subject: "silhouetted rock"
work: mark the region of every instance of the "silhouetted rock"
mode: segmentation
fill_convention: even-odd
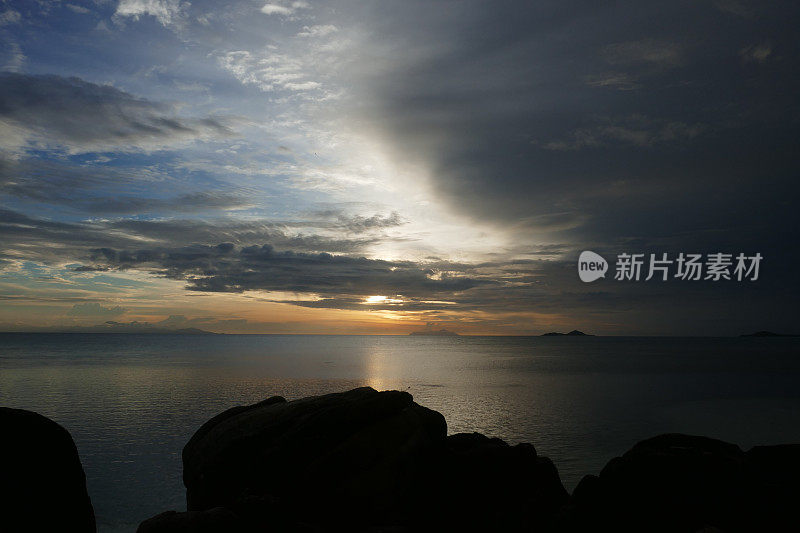
[[[567,333],[553,332],[544,333],[540,336],[593,336],[595,335],[587,334],[578,330],[573,330]]]
[[[184,448],[184,476],[189,511],[239,504],[248,497],[270,496],[279,499],[277,507],[302,510],[300,515],[309,520],[342,524],[354,521],[367,525],[378,520],[393,520],[398,508],[418,481],[425,456],[446,438],[446,424],[441,414],[415,404],[408,393],[396,391],[379,393],[369,388],[360,388],[348,392],[308,398],[289,402],[277,397],[247,408],[236,408],[216,417],[203,426]]]
[[[96,531],[94,512],[86,487],[85,476],[73,439],[65,429],[51,420],[34,412],[0,407],[0,527],[0,531],[66,531],[79,533]]]
[[[418,405],[407,392],[360,389],[288,402],[277,396],[254,405],[230,409],[211,419],[196,432],[184,449],[184,478],[189,512],[161,514],[141,523],[139,533],[221,531],[328,532],[335,531],[389,533],[436,531],[544,531],[568,497],[550,460],[538,456],[532,444],[513,445],[475,433],[446,436],[446,423],[441,414]]]
[[[788,530],[800,531],[800,514],[796,508],[800,499],[800,444],[786,444],[771,446],[756,446],[746,453],[747,463],[753,477],[754,501],[750,504],[754,506],[755,521],[761,525],[770,527],[773,531]]]
[[[572,531],[611,530],[619,532],[689,532],[718,530],[728,532],[796,530],[800,523],[793,506],[798,494],[796,483],[800,458],[800,446],[755,448],[746,454],[735,445],[709,438],[675,434],[667,434],[640,442],[622,456],[611,460],[598,476],[586,476],[574,490],[572,498],[559,517],[557,531]]]
[[[511,446],[498,438],[490,438],[478,433],[462,433],[447,437],[447,446],[430,469],[431,477],[424,485],[427,489],[417,507],[426,518],[433,531],[546,531],[555,513],[569,498],[550,459],[538,456],[533,446],[527,443]],[[415,525],[425,524],[422,517]]]

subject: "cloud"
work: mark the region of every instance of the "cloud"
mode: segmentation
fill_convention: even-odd
[[[293,10],[289,7],[284,6],[276,4],[265,4],[261,9],[262,13],[269,15],[275,14],[286,15],[293,13]]]
[[[603,48],[602,54],[606,61],[612,64],[625,65],[646,63],[668,66],[676,66],[682,62],[683,46],[675,43],[651,39],[637,40],[610,44]]]
[[[306,1],[293,1],[295,2],[281,3],[267,3],[259,10],[266,15],[277,15],[288,16],[293,14],[297,11],[303,9],[310,9],[311,6]]]
[[[270,53],[264,56],[260,56],[244,50],[231,51],[218,56],[218,63],[224,69],[230,72],[243,84],[254,85],[264,92],[280,92],[301,93],[318,92],[322,87],[321,83],[309,78],[310,74],[300,59],[283,54],[275,53]]]
[[[327,252],[336,253],[356,253],[383,240],[383,237],[368,237],[346,238],[336,235],[325,235],[290,232],[290,227],[280,222],[258,221],[161,219],[157,220],[119,219],[78,222],[62,222],[39,219],[0,207],[0,259],[36,261],[51,264],[61,264],[88,260],[90,249],[106,248],[115,249],[140,247],[145,242],[161,248],[180,248],[196,243],[206,245],[222,242],[234,242],[241,246],[266,243],[281,249],[290,249],[305,253]]]
[[[88,213],[122,215],[165,212],[178,213],[206,212],[216,210],[238,210],[253,206],[245,197],[219,192],[204,191],[195,193],[184,194],[173,198],[150,198],[139,196],[117,196],[97,199],[79,200],[83,211]]]
[[[2,71],[15,73],[21,71],[24,64],[27,59],[20,46],[15,42],[11,40],[7,40],[2,51]]]
[[[173,279],[187,280],[189,289],[212,292],[240,292],[253,290],[342,295],[404,294],[417,297],[464,291],[491,282],[443,272],[408,262],[396,262],[322,253],[314,254],[275,250],[271,245],[237,247],[229,242],[213,246],[194,245],[181,248],[153,248],[133,250],[95,249],[92,257],[95,266],[120,269],[147,269]]]
[[[14,201],[22,200],[53,205],[81,214],[94,216],[99,215],[166,214],[170,215],[192,213],[239,210],[252,207],[253,203],[242,191],[203,190],[166,195],[167,184],[172,184],[173,180],[157,171],[139,168],[111,167],[105,165],[73,164],[63,161],[45,161],[37,159],[16,159],[0,157],[0,195]],[[146,192],[138,192],[143,184],[158,183],[164,192],[160,197],[148,196]],[[139,194],[120,192],[133,189]]]
[[[331,24],[327,24],[323,25],[304,26],[301,32],[296,35],[299,37],[313,38],[316,37],[324,37],[332,34],[337,32],[338,28]]]
[[[620,90],[632,90],[640,88],[642,86],[631,74],[610,72],[602,74],[586,76],[585,80],[587,85],[594,87],[615,89]]]
[[[389,216],[384,216],[377,214],[367,217],[356,215],[350,215],[338,214],[337,221],[340,226],[348,231],[356,233],[361,233],[376,229],[382,229],[400,226],[406,223],[397,212],[392,212]]]
[[[175,115],[174,106],[139,98],[108,85],[99,85],[76,78],[68,78],[52,75],[0,74],[0,135],[4,140],[22,136],[17,145],[62,146],[74,153],[105,150],[162,149],[168,144],[203,138],[229,136],[234,132],[219,119],[214,117],[184,118]]]
[[[189,2],[184,2],[180,0],[120,0],[113,18],[118,21],[131,17],[135,22],[143,16],[151,16],[164,26],[169,26],[178,23],[184,15],[185,11],[190,6]]]
[[[3,26],[17,24],[21,21],[21,15],[19,12],[12,9],[8,9],[0,13],[0,26]]]
[[[763,63],[769,58],[772,53],[772,46],[768,43],[760,43],[762,44],[751,45],[740,50],[740,55],[745,62],[754,62]]]
[[[654,120],[641,115],[635,115],[622,119],[601,121],[600,125],[588,128],[581,128],[572,132],[571,139],[564,141],[551,141],[541,144],[546,150],[577,150],[583,148],[595,148],[605,146],[611,143],[620,143],[640,147],[651,147],[658,144],[665,143],[688,141],[700,134],[704,128],[700,125],[691,125],[675,121]]]
[[[69,3],[68,2],[65,6],[74,12],[81,14],[87,14],[91,13],[91,10],[85,7]]]
[[[612,243],[633,233],[705,242],[704,231],[716,231],[720,241],[758,244],[752,224],[767,212],[773,222],[789,214],[780,191],[796,190],[793,175],[795,120],[790,112],[799,58],[794,48],[781,46],[781,61],[773,61],[754,78],[743,79],[739,51],[757,35],[769,35],[770,43],[794,42],[789,17],[797,15],[797,6],[759,6],[759,16],[744,25],[698,3],[629,2],[626,17],[620,17],[618,8],[560,10],[555,2],[525,4],[464,2],[456,17],[442,5],[427,6],[424,21],[411,15],[413,3],[402,6],[389,2],[364,10],[358,15],[370,32],[358,47],[383,61],[348,65],[353,105],[344,100],[341,115],[378,137],[397,163],[421,169],[434,200],[473,222],[503,229],[521,242]],[[350,11],[340,17],[318,18],[316,24],[335,24],[344,36]],[[768,233],[785,235],[785,223],[777,223]],[[735,210],[745,210],[754,218],[728,216]]]
[[[125,309],[119,306],[111,307],[104,307],[97,303],[79,303],[74,305],[67,313],[68,316],[83,317],[106,317],[111,318],[125,313]]]
[[[333,261],[331,287],[322,298],[297,298],[297,305],[361,309],[365,304],[356,276],[341,275],[359,256],[400,255],[418,244],[413,257],[460,255],[459,230],[446,243],[430,236],[439,230],[434,212],[451,213],[471,242],[484,242],[480,255],[529,257],[547,243],[564,243],[549,263],[476,265],[366,262],[371,288],[389,293],[370,308],[458,316],[490,310],[499,314],[582,309],[590,305],[615,312],[638,301],[653,315],[665,296],[645,302],[635,294],[584,294],[575,287],[574,267],[554,261],[578,248],[670,246],[692,248],[771,249],[771,269],[793,264],[785,243],[795,241],[796,139],[797,50],[793,45],[798,7],[789,3],[759,3],[757,17],[739,21],[707,3],[645,1],[565,7],[563,2],[461,2],[455,11],[450,4],[412,0],[362,3],[332,1],[312,9],[286,2],[242,2],[231,2],[215,17],[186,12],[163,19],[145,9],[116,21],[142,20],[115,34],[28,31],[66,59],[59,72],[81,72],[150,94],[164,94],[197,81],[208,91],[178,93],[198,109],[230,109],[253,118],[244,133],[250,146],[217,152],[189,141],[225,136],[178,106],[143,100],[122,91],[100,98],[101,103],[48,108],[49,93],[40,93],[41,107],[30,122],[0,113],[3,147],[24,141],[2,184],[7,209],[0,217],[0,265],[31,259],[115,271],[117,263],[91,263],[89,250],[106,249],[136,257],[154,251],[156,260],[129,267],[228,290],[273,286],[257,270],[277,271],[275,286],[287,285],[289,267],[298,269],[300,282],[314,291],[315,266],[322,252],[347,259]],[[411,287],[422,288],[418,272],[484,283],[432,297],[401,294],[405,275]],[[187,152],[179,154],[106,154],[115,160],[66,170],[80,152],[96,149],[144,150],[187,146]],[[212,269],[206,275],[168,253],[205,253],[222,242],[235,246],[224,258],[205,257]],[[301,219],[313,206],[362,199],[355,211]],[[242,250],[270,244],[274,258],[256,260]],[[45,162],[32,163],[39,147],[57,147]],[[136,55],[128,50],[133,30],[146,46]],[[222,213],[248,200],[257,205],[246,213]],[[166,22],[182,25],[180,39],[159,27]],[[744,2],[715,2],[732,13]],[[743,69],[742,61],[761,62],[769,68]],[[336,93],[337,105],[312,105]],[[487,228],[488,235],[467,235],[467,228]],[[76,92],[102,92],[103,86],[91,85]],[[393,241],[408,240],[401,252]],[[756,50],[768,39],[769,52]],[[42,70],[39,57],[30,70]]]
[[[69,224],[37,220],[0,211],[0,248],[3,254],[16,254],[17,265],[21,258],[73,264],[80,261],[84,267],[74,268],[74,276],[91,276],[93,272],[103,272],[105,277],[115,272],[133,270],[182,281],[188,290],[215,293],[244,293],[244,297],[304,307],[386,312],[415,320],[452,320],[468,324],[473,321],[496,331],[529,331],[537,317],[580,316],[582,323],[600,324],[612,319],[618,323],[643,324],[643,320],[664,320],[659,324],[650,324],[647,331],[666,332],[678,322],[690,328],[696,320],[705,320],[719,302],[736,302],[745,291],[752,302],[765,297],[764,287],[733,285],[724,287],[700,283],[691,287],[659,284],[606,284],[600,287],[583,285],[575,274],[573,257],[577,252],[567,251],[564,259],[501,260],[481,263],[460,263],[438,260],[418,262],[370,259],[354,255],[340,255],[279,250],[271,245],[238,245],[231,243],[178,245],[174,233],[169,245],[143,246],[143,233],[131,234],[128,226],[107,222],[100,224]],[[651,244],[644,238],[610,249],[600,249],[606,257],[612,257],[616,250],[647,250]],[[553,251],[564,253],[562,248],[532,250],[532,257],[541,252],[548,256]],[[185,323],[180,317],[166,320],[173,326]],[[773,257],[766,242],[758,249]],[[780,277],[769,282],[785,290]],[[653,301],[658,301],[657,309],[644,312]],[[690,310],[685,305],[687,298],[696,303]],[[106,247],[90,247],[105,240]],[[196,322],[192,327],[210,328]]]

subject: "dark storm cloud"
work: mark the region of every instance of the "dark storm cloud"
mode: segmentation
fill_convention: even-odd
[[[795,28],[800,6],[791,2],[633,2],[609,3],[545,1],[532,3],[483,2],[379,4],[369,11],[384,50],[395,50],[400,56],[389,69],[362,72],[361,96],[397,150],[430,165],[432,179],[441,199],[472,217],[544,233],[574,243],[615,244],[632,237],[655,240],[669,235],[689,245],[703,241],[703,232],[715,231],[746,246],[759,243],[769,228],[784,238],[796,217],[785,196],[798,194],[795,176],[800,163],[796,140],[800,129],[799,82],[800,54]],[[750,226],[766,222],[763,233],[753,233]],[[568,223],[539,224],[554,217]]]
[[[576,316],[608,326],[634,324],[641,332],[732,333],[746,331],[761,323],[789,330],[798,288],[796,273],[800,219],[797,211],[800,125],[800,47],[795,34],[800,5],[789,2],[725,2],[473,2],[375,5],[369,13],[380,41],[372,45],[399,55],[390,68],[361,71],[360,99],[393,148],[410,160],[427,165],[438,198],[468,217],[506,228],[523,242],[565,243],[562,258],[511,275],[501,291],[477,288],[458,299],[456,308],[435,311],[446,314],[462,309],[531,310]],[[769,271],[753,285],[604,284],[602,291],[576,281],[573,260],[586,248],[612,257],[621,252],[759,252],[769,259]]]
[[[173,213],[188,213],[219,210],[242,209],[251,205],[244,195],[220,191],[201,191],[181,194],[170,197],[150,197],[143,195],[128,195],[115,192],[113,188],[131,186],[143,187],[154,178],[162,178],[159,174],[145,168],[126,169],[102,166],[79,165],[58,161],[45,161],[33,159],[19,160],[0,157],[0,194],[19,199],[49,204],[91,215],[121,215],[168,212]]]
[[[241,244],[251,244],[268,242],[278,247],[302,251],[354,252],[362,249],[366,246],[381,241],[379,237],[357,238],[352,239],[311,234],[295,234],[287,232],[290,227],[280,222],[266,221],[211,221],[189,220],[141,220],[128,219],[108,222],[107,228],[174,246],[180,246],[190,243],[204,243],[235,242]]]
[[[272,245],[237,247],[228,242],[214,246],[195,245],[181,248],[153,248],[128,251],[105,248],[94,250],[92,259],[101,266],[121,269],[146,268],[170,278],[188,280],[190,289],[213,292],[241,292],[249,290],[282,291],[317,294],[356,295],[393,294],[400,292],[412,296],[424,296],[465,291],[492,282],[444,273],[435,276],[436,272],[411,262],[395,262],[323,253],[313,254],[275,250]]]
[[[35,218],[10,210],[0,208],[0,257],[7,260],[16,259],[49,262],[57,262],[63,260],[72,260],[81,256],[85,250],[92,247],[117,245],[121,237],[109,235],[105,228],[92,225],[44,220]]]
[[[348,239],[315,235],[289,234],[286,227],[276,223],[255,221],[237,222],[226,220],[209,221],[187,220],[105,220],[82,222],[51,221],[0,208],[0,261],[26,260],[57,263],[78,262],[89,258],[89,250],[98,248],[121,249],[141,248],[143,241],[164,249],[173,248],[177,249],[194,244],[205,245],[222,242],[234,242],[242,246],[267,243],[282,249],[291,249],[300,252],[311,252],[354,253],[373,243],[378,242],[380,238]],[[84,271],[103,270],[103,266],[85,265]]]
[[[99,85],[74,77],[69,78],[53,75],[32,75],[13,73],[0,74],[0,118],[23,131],[34,141],[59,144],[77,150],[95,150],[134,146],[147,146],[158,147],[158,143],[183,140],[204,136],[226,136],[233,133],[221,120],[211,117],[197,118],[181,118],[176,115],[173,106],[140,98],[108,85]]]

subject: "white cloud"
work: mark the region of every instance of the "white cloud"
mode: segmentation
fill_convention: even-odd
[[[265,92],[281,91],[304,92],[316,90],[322,87],[321,83],[307,78],[308,74],[301,60],[286,55],[275,53],[269,53],[263,56],[243,50],[228,52],[218,57],[219,65],[230,72],[242,83],[255,85]]]
[[[20,13],[11,9],[9,9],[4,12],[0,14],[0,26],[2,26],[19,23],[21,19]]]
[[[338,31],[338,29],[336,26],[328,24],[329,25],[324,25],[304,26],[302,31],[297,34],[298,37],[324,37],[329,35]]]
[[[277,14],[283,15],[287,15],[292,14],[293,10],[287,7],[275,4],[266,4],[261,8],[261,12],[268,15]]]
[[[169,26],[179,21],[182,18],[184,11],[191,5],[187,2],[183,2],[180,0],[121,0],[114,15],[115,20],[119,20],[125,17],[130,17],[137,21],[142,16],[147,15],[155,17],[162,25]]]
[[[286,16],[294,14],[297,11],[301,9],[309,9],[310,5],[304,1],[296,1],[284,5],[283,3],[267,3],[261,8],[261,12],[268,15],[279,15]]]
[[[69,3],[65,5],[74,12],[82,14],[88,14],[92,11],[82,6],[77,5]]]

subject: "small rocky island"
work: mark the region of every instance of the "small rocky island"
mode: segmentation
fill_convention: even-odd
[[[276,395],[256,404],[229,408],[201,426],[183,449],[183,473],[188,511],[166,511],[140,523],[138,533],[245,532],[312,533],[521,532],[580,533],[584,532],[661,533],[800,531],[800,516],[795,509],[800,497],[800,444],[759,446],[743,452],[738,446],[710,438],[678,434],[662,435],[640,442],[623,455],[612,459],[598,475],[586,475],[570,496],[561,483],[556,466],[527,443],[513,445],[478,433],[448,434],[444,416],[415,402],[409,393],[366,388],[290,401]],[[0,408],[0,424],[5,438],[0,439],[0,507],[0,531],[95,531],[94,517],[77,451],[67,431],[38,413]]]
[[[578,330],[573,330],[567,333],[553,332],[544,333],[540,336],[548,336],[546,337],[553,336],[595,336],[590,334],[585,333]]]

